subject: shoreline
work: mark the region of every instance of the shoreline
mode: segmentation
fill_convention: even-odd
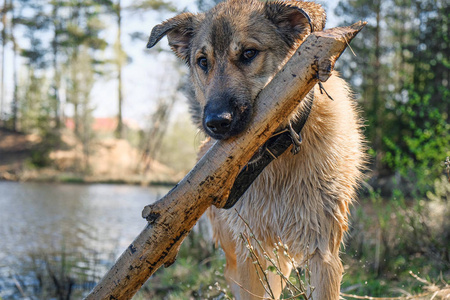
[[[59,172],[52,170],[50,173],[48,169],[43,171],[37,170],[27,171],[17,174],[6,171],[0,172],[0,181],[21,182],[52,183],[84,184],[117,184],[141,186],[150,186],[173,187],[183,178],[182,174],[178,174],[173,178],[164,178],[169,176],[162,175],[158,176],[151,176],[133,175],[126,178],[109,176],[87,175],[65,172]]]

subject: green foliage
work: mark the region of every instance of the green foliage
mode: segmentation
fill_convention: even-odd
[[[50,121],[51,116],[49,110],[49,106],[50,104],[46,93],[48,84],[45,77],[41,75],[34,69],[30,67],[28,74],[28,79],[24,82],[20,91],[19,102],[19,111],[22,118],[21,127],[24,132],[33,132],[41,134],[44,134],[49,131]]]
[[[58,182],[65,183],[71,183],[78,184],[85,183],[85,181],[83,177],[78,176],[71,174],[61,174],[58,178]]]
[[[429,191],[428,193],[427,191],[427,198],[432,202],[438,203],[445,202],[450,202],[450,178],[445,178],[447,177],[443,174],[440,178],[435,180],[434,185],[434,192]]]
[[[422,197],[426,191],[433,187],[433,180],[442,174],[443,167],[442,162],[450,153],[450,126],[448,122],[449,100],[450,65],[448,60],[449,42],[449,25],[450,5],[448,1],[396,0],[383,1],[353,0],[346,0],[339,3],[335,13],[344,17],[347,24],[360,19],[368,21],[368,25],[352,43],[352,47],[356,53],[357,57],[344,56],[341,62],[343,74],[355,87],[360,96],[368,126],[365,131],[372,147],[370,152],[374,158],[374,175],[378,178],[400,175],[395,184],[408,196]]]
[[[398,111],[399,117],[396,122],[399,133],[398,135],[385,135],[384,140],[386,148],[386,153],[384,160],[390,168],[398,171],[405,178],[410,178],[409,182],[414,184],[409,186],[410,192],[417,191],[419,195],[422,195],[432,187],[433,179],[439,177],[443,170],[443,162],[445,158],[450,155],[450,123],[448,123],[448,112],[442,111],[430,104],[430,94],[422,98],[417,92],[411,91],[411,96],[407,102],[398,107]]]
[[[159,11],[164,10],[174,12],[176,11],[176,7],[172,3],[168,1],[158,0],[138,0],[140,1],[135,1],[129,8],[136,11],[155,10]]]
[[[385,135],[386,154],[385,161],[391,169],[396,169],[406,178],[411,178],[412,188],[422,195],[433,186],[433,182],[442,172],[445,157],[450,155],[450,126],[448,122],[449,102],[444,100],[450,98],[450,92],[448,85],[450,67],[448,63],[449,39],[448,35],[450,4],[437,1],[422,1],[413,12],[415,18],[422,21],[422,26],[409,33],[414,39],[400,46],[411,54],[403,58],[404,62],[414,68],[412,74],[406,75],[408,79],[403,86],[403,92],[408,96],[403,101],[394,101],[392,110],[396,117],[390,126],[397,127],[393,134]]]
[[[18,101],[19,107],[19,111],[23,119],[21,126],[22,131],[36,133],[41,137],[41,142],[36,145],[32,150],[29,160],[30,167],[45,167],[50,165],[51,161],[49,155],[52,150],[60,143],[60,138],[58,132],[54,131],[52,126],[51,99],[48,97],[47,90],[48,85],[45,77],[37,75],[37,71],[30,67],[28,81],[22,85],[22,89]]]
[[[51,165],[50,152],[58,146],[60,142],[60,136],[55,131],[51,131],[51,130],[44,133],[42,137],[42,141],[35,146],[32,150],[29,160],[33,167],[41,168],[46,167]]]

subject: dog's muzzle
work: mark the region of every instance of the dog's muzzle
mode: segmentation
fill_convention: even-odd
[[[204,122],[207,130],[216,135],[225,135],[230,129],[233,119],[232,113],[228,112],[221,112],[223,113],[215,114],[208,114],[206,117]]]
[[[249,123],[251,114],[251,108],[250,104],[237,104],[237,101],[231,98],[231,100],[224,101],[220,99],[217,101],[209,101],[207,105],[205,106],[203,114],[203,126],[206,133],[215,139],[222,140],[241,133]]]

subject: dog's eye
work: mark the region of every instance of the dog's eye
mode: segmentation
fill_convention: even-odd
[[[205,70],[206,71],[208,66],[208,62],[206,58],[207,57],[200,57],[197,61],[197,62],[201,69]]]
[[[242,60],[245,62],[249,62],[256,57],[259,52],[257,51],[259,50],[251,49],[247,49],[249,50],[245,50],[242,54]]]

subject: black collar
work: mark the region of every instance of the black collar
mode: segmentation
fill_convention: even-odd
[[[291,121],[288,127],[272,135],[264,145],[260,147],[258,151],[254,155],[249,162],[241,171],[236,178],[229,195],[228,199],[223,208],[228,209],[234,206],[234,205],[263,170],[268,165],[282,154],[293,144],[292,152],[295,154],[300,150],[301,136],[301,132],[309,116],[313,103],[314,95],[312,95],[305,99],[307,102],[298,119]]]

